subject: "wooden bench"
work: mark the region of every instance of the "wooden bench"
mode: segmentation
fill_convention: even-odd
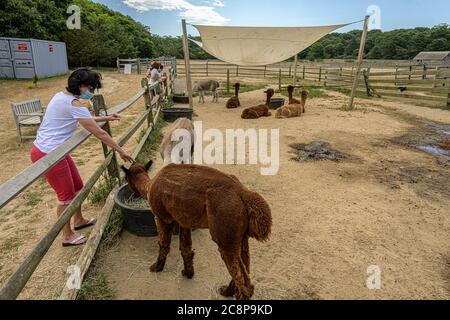
[[[21,127],[26,127],[39,126],[42,122],[44,115],[44,110],[39,99],[32,100],[16,103],[12,103],[11,107],[16,125],[17,134],[21,143],[25,139],[31,139],[35,136],[23,136],[21,131]]]

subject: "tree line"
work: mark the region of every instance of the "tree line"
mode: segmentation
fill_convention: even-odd
[[[114,11],[103,5],[87,0],[2,0],[0,4],[0,36],[7,37],[33,38],[66,42],[70,67],[86,66],[103,67],[115,66],[116,57],[125,58],[169,56],[183,57],[182,37],[161,36],[152,34],[150,28],[134,20],[130,17]],[[401,29],[385,32],[374,30],[369,32],[366,47],[366,59],[411,59],[418,53],[422,51],[450,51],[450,27],[447,23],[430,28]],[[299,54],[299,58],[314,60],[330,58],[353,59],[357,57],[361,35],[361,31],[354,30],[346,33],[334,33],[330,34]],[[69,16],[66,11],[70,4],[78,5],[81,9],[81,30],[69,30],[65,24]],[[207,59],[212,57],[195,44],[190,42],[191,59]]]

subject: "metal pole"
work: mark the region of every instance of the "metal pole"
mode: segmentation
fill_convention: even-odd
[[[352,89],[352,91],[349,104],[349,109],[353,108],[354,99],[356,95],[356,91],[359,83],[359,79],[361,71],[361,68],[363,60],[365,47],[368,31],[368,25],[370,17],[368,14],[365,18],[363,31],[360,45],[357,63],[357,68]]]
[[[183,45],[184,55],[185,65],[186,81],[189,100],[189,106],[192,110],[194,106],[193,101],[192,82],[191,77],[190,63],[189,48],[188,37],[187,33],[186,20],[182,18],[183,39]]]

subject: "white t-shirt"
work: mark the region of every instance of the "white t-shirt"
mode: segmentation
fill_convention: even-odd
[[[159,81],[161,77],[159,70],[155,68],[156,69],[151,70],[150,75],[150,83],[155,83]]]
[[[44,116],[43,121],[38,130],[36,139],[33,144],[41,151],[47,154],[59,147],[61,145],[73,136],[78,126],[78,119],[91,119],[92,117],[87,107],[74,107],[72,103],[76,98],[63,92],[58,92],[49,103]]]

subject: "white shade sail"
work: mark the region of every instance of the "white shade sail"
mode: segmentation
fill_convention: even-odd
[[[267,65],[284,61],[294,56],[319,40],[326,35],[349,24],[314,27],[245,27],[215,26],[193,25],[200,33],[202,43],[194,41],[207,52],[217,58],[223,61],[241,66],[258,66]]]

